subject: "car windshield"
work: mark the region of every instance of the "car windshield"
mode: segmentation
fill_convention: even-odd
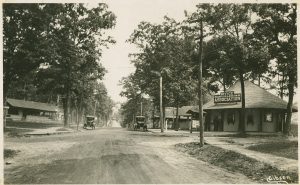
[[[144,117],[140,117],[138,118],[137,116],[136,121],[141,122],[142,122],[146,119]]]
[[[94,120],[94,117],[86,117],[88,121],[90,121]]]

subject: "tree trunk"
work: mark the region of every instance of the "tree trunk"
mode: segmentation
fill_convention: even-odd
[[[293,75],[289,75],[288,91],[289,95],[288,94],[289,99],[288,97],[287,112],[286,121],[284,129],[284,134],[288,136],[291,135],[291,125],[292,109],[293,105],[294,89],[294,77]]]
[[[69,121],[69,125],[71,125],[73,123],[74,119],[74,112],[73,108],[69,107],[70,116]]]
[[[192,116],[188,118],[189,122],[190,126],[189,124],[190,129],[190,133],[192,133],[192,128],[193,130],[192,123]]]
[[[69,123],[69,110],[70,106],[69,108],[70,102],[70,94],[68,89],[66,95],[63,106],[64,110],[64,127],[67,127]]]
[[[76,114],[76,121],[77,129],[78,131],[79,123],[79,109],[77,101],[75,102]]]
[[[132,121],[133,125],[133,129],[134,129],[135,121],[135,114],[133,114],[133,120]]]
[[[96,122],[97,126],[99,126],[100,122],[100,117],[101,116],[97,115],[97,124]]]
[[[243,73],[244,72],[240,71],[239,77],[241,85],[241,91],[242,105],[240,113],[241,113],[240,115],[240,119],[239,130],[241,134],[245,134],[245,91],[244,82]]]
[[[108,117],[109,116],[105,115],[105,126],[108,127]]]
[[[283,72],[282,76],[282,80],[280,86],[280,98],[283,99],[284,93],[284,85],[285,77],[285,73]]]
[[[153,103],[152,119],[152,128],[155,128],[155,125],[154,127],[155,123],[155,107]]]
[[[7,94],[9,90],[10,86],[10,83],[11,81],[5,78],[4,80],[3,78],[3,102],[5,106],[6,104],[5,105],[7,98],[8,95]]]
[[[179,129],[178,116],[178,112],[179,106],[177,102],[176,111],[176,115],[175,126],[175,130],[178,131]]]
[[[24,83],[23,92],[23,100],[26,101],[27,100],[26,93],[26,82]]]
[[[67,99],[65,99],[63,104],[64,114],[64,126],[67,127],[68,123],[68,110]]]
[[[222,82],[223,90],[225,93],[226,91],[226,87],[225,78],[223,78],[223,84]]]

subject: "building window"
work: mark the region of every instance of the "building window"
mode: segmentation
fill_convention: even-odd
[[[252,124],[253,126],[254,122],[253,119],[253,115],[252,114],[248,114],[250,115],[247,115],[247,124]]]
[[[273,117],[271,112],[268,112],[264,114],[264,121],[267,122],[272,122],[273,121]]]
[[[227,119],[227,124],[229,125],[230,124],[234,124],[235,122],[235,116],[234,112],[230,112],[229,114],[228,112]]]

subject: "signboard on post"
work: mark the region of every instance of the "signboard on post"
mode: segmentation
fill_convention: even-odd
[[[235,94],[234,91],[230,91],[226,92],[221,92],[220,95],[215,95],[214,98],[214,103],[226,103],[241,102],[241,94],[239,93]]]

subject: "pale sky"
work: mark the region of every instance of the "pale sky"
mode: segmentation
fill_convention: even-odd
[[[131,65],[128,54],[136,51],[135,46],[125,42],[133,31],[141,21],[148,21],[154,23],[160,23],[163,21],[163,17],[166,15],[178,21],[182,20],[184,17],[184,10],[190,12],[196,10],[195,5],[199,3],[199,1],[187,0],[174,0],[170,1],[166,0],[123,0],[119,1],[113,0],[103,1],[107,3],[110,11],[114,12],[117,17],[116,27],[108,33],[113,36],[117,43],[115,45],[111,45],[109,49],[104,49],[101,62],[108,71],[104,78],[104,83],[106,86],[109,94],[114,101],[125,101],[126,99],[119,96],[122,89],[122,87],[118,85],[121,78],[129,75],[130,73],[136,71],[132,63]]]

